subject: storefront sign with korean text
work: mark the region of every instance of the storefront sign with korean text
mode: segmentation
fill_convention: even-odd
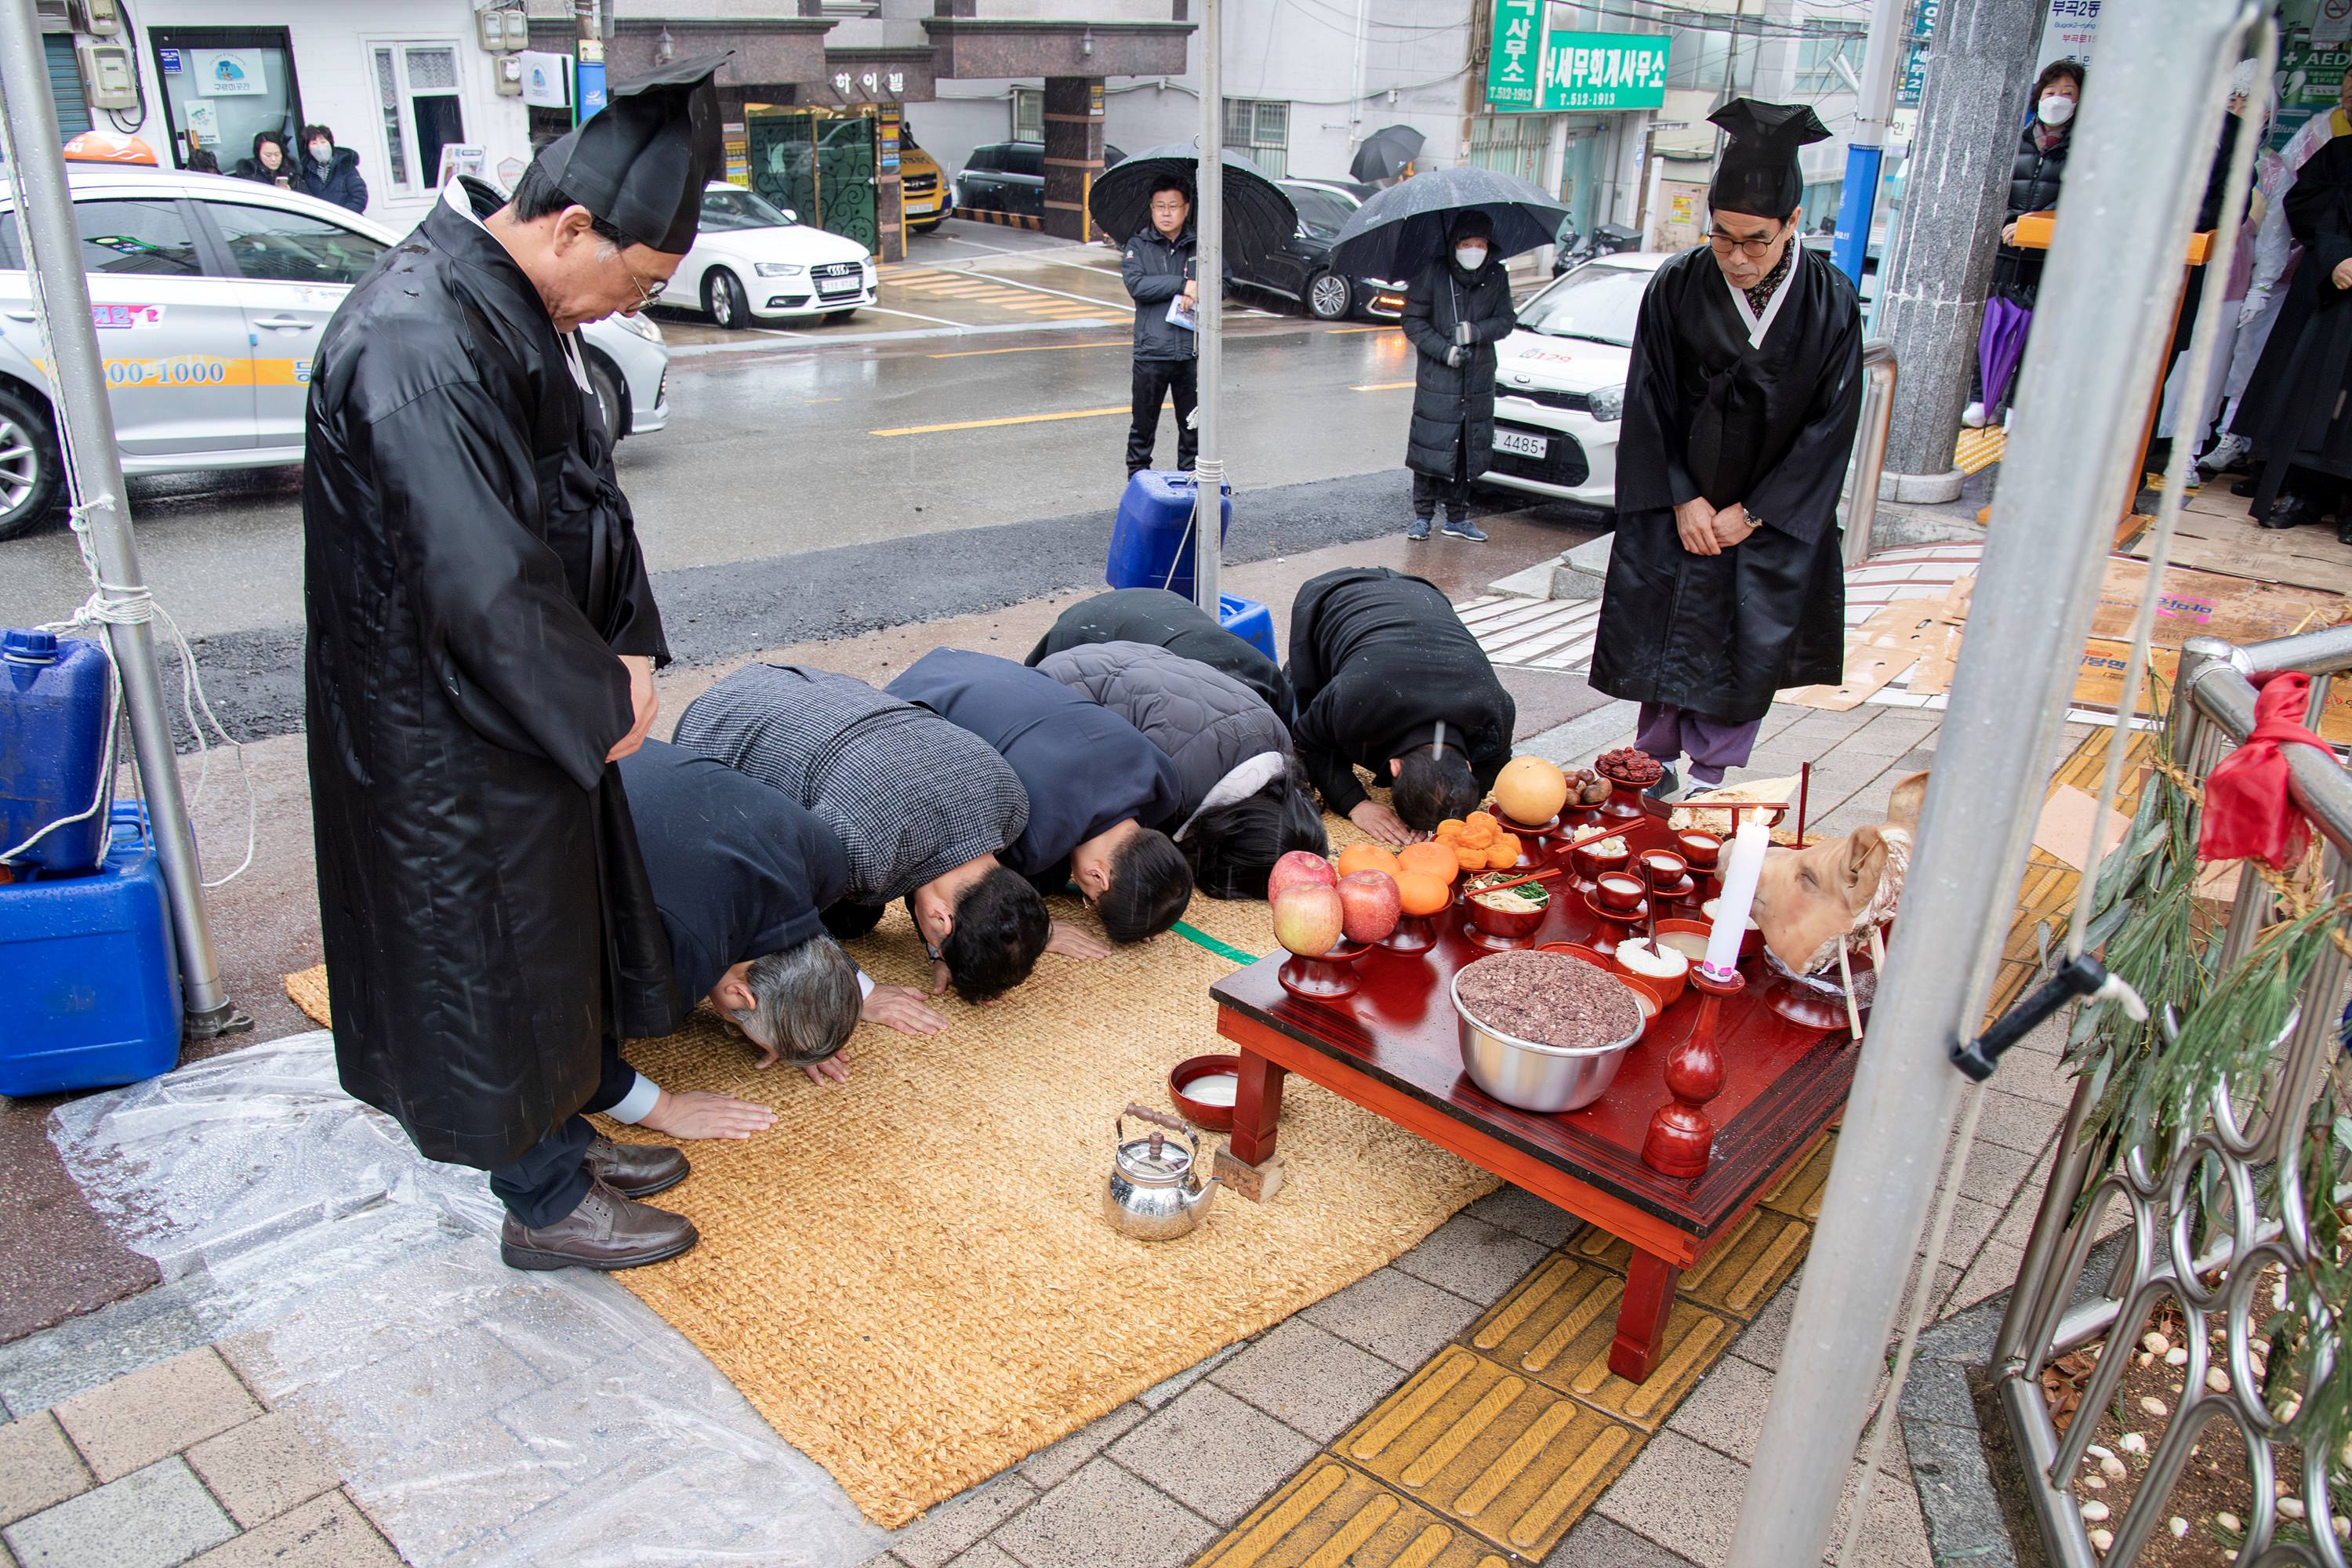
[[[1496,0],[1486,93],[1491,110],[1539,112],[1653,109],[1664,104],[1669,42],[1664,36],[1551,31],[1541,0]]]

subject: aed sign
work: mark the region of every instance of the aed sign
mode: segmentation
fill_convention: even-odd
[[[1543,0],[1496,0],[1486,88],[1487,107],[1494,111],[1549,112],[1656,109],[1664,105],[1670,39],[1661,35],[1552,31]]]

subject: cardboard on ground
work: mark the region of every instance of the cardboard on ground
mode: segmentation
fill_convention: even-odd
[[[2099,804],[2091,795],[2068,784],[2055,786],[2046,799],[2032,837],[2032,845],[2079,873],[2087,863],[2094,821],[2102,817]],[[2100,834],[2100,853],[2105,855],[2121,842],[2129,826],[2129,818],[2111,808],[2105,811]]]

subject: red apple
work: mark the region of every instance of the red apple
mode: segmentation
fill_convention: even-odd
[[[1349,941],[1364,943],[1377,942],[1390,935],[1398,924],[1402,914],[1399,889],[1393,878],[1378,870],[1360,870],[1341,878],[1336,888],[1344,910],[1344,932]]]
[[[1303,850],[1286,852],[1274,865],[1268,879],[1268,898],[1270,901],[1288,888],[1299,885],[1336,886],[1339,880],[1338,873],[1331,862],[1321,856]]]
[[[1272,901],[1272,921],[1276,939],[1286,950],[1301,957],[1312,958],[1326,955],[1340,942],[1346,919],[1339,893],[1335,887],[1307,881],[1292,885],[1276,895]]]

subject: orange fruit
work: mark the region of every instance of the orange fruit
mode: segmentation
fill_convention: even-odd
[[[1486,869],[1490,852],[1484,847],[1473,847],[1465,844],[1457,848],[1457,863],[1459,871],[1477,871]]]
[[[1451,902],[1451,890],[1446,881],[1426,872],[1405,869],[1396,878],[1402,911],[1408,915],[1425,915],[1438,913]]]
[[[1501,826],[1498,818],[1489,812],[1481,810],[1472,812],[1465,820],[1472,828],[1483,827],[1491,831],[1498,829]]]
[[[1423,842],[1407,846],[1397,854],[1401,873],[1425,873],[1450,886],[1460,869],[1460,862],[1456,851],[1451,845],[1434,842]]]
[[[1458,818],[1449,818],[1441,821],[1434,833],[1434,838],[1440,842],[1453,842],[1461,837],[1467,824]]]
[[[1454,842],[1460,847],[1467,848],[1483,849],[1492,846],[1496,831],[1493,827],[1474,823],[1468,826]]]
[[[1490,869],[1509,869],[1517,865],[1520,848],[1519,843],[1516,837],[1508,834],[1498,835],[1496,844],[1488,850],[1486,868]]]
[[[1400,868],[1395,853],[1381,845],[1366,843],[1350,846],[1338,856],[1337,866],[1339,873],[1343,878],[1355,872],[1368,870],[1381,872],[1394,877]]]

